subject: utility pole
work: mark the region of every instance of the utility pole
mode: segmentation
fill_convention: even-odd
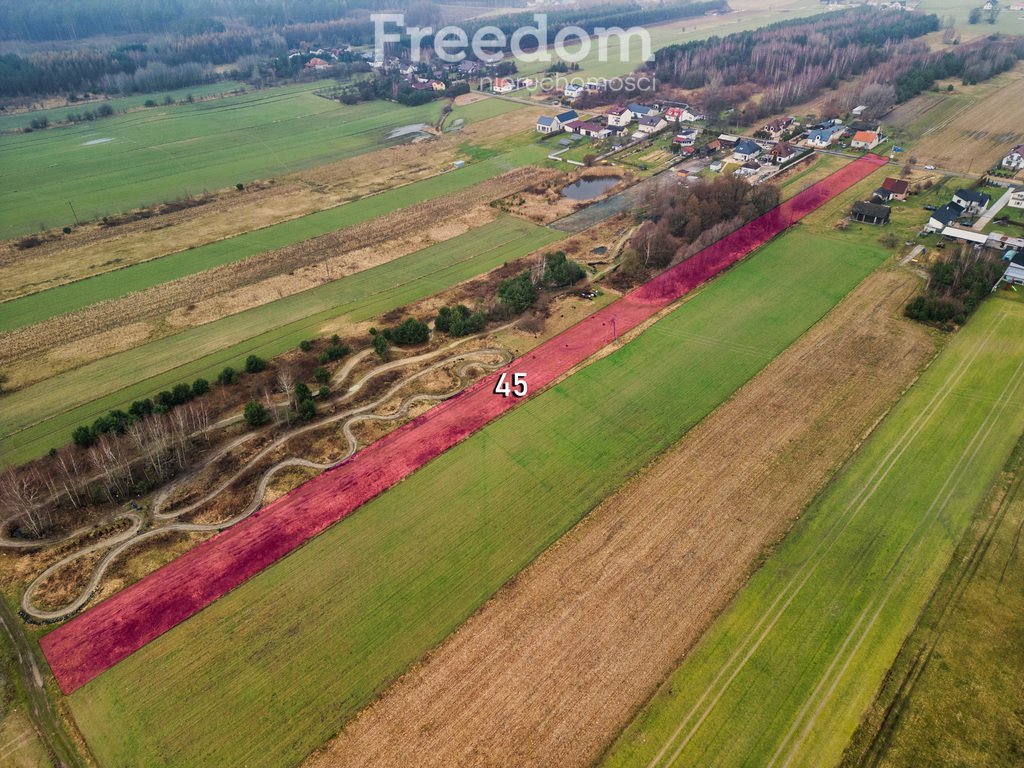
[[[80,224],[76,213],[70,200],[68,201],[67,201],[70,208],[71,208],[76,225]]]

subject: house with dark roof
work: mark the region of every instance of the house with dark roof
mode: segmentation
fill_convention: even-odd
[[[891,209],[889,206],[864,201],[858,201],[854,203],[851,214],[856,221],[877,225],[883,225],[888,223],[890,219]]]
[[[928,223],[925,228],[928,232],[940,232],[948,226],[954,224],[963,213],[965,208],[956,203],[949,203],[932,212]]]
[[[574,120],[565,124],[564,128],[582,136],[597,138],[602,138],[608,135],[608,131],[602,126],[593,122],[578,120]]]
[[[841,125],[833,125],[826,128],[819,128],[810,130],[807,135],[806,142],[811,146],[817,148],[826,148],[840,139],[846,129]]]
[[[794,159],[800,154],[800,150],[785,142],[779,142],[768,153],[773,162],[780,165],[787,163]]]
[[[616,127],[621,128],[629,125],[633,118],[632,112],[626,106],[615,106],[606,113],[607,124],[611,127]]]
[[[649,114],[639,119],[638,124],[638,131],[649,134],[657,133],[667,127],[667,122],[656,114]]]
[[[733,154],[734,159],[740,162],[745,162],[753,159],[760,155],[762,151],[760,146],[752,140],[747,139],[743,139],[736,144]]]
[[[887,199],[895,199],[905,201],[909,190],[909,182],[906,180],[886,177],[883,182],[880,188],[884,190],[888,193]]]
[[[626,106],[635,118],[641,118],[650,115],[654,115],[658,114],[656,110],[648,106],[635,103],[628,103]]]
[[[956,190],[953,195],[953,202],[962,207],[967,214],[972,215],[979,215],[986,210],[991,200],[990,196],[977,190],[964,188]]]
[[[563,126],[567,123],[579,119],[578,113],[574,110],[569,110],[557,115],[555,119]]]

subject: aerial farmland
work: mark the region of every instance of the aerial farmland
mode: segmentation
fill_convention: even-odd
[[[912,8],[739,0],[509,5],[408,4],[110,3],[0,2],[0,643],[4,656],[0,764],[18,766],[792,766],[1013,765],[1019,760],[1021,652],[1017,547],[1024,401],[1024,11],[1018,5],[925,1]]]

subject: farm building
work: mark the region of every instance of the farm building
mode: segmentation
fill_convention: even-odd
[[[979,215],[987,209],[991,199],[989,195],[972,189],[962,189],[957,189],[953,196],[953,202],[962,207],[967,214],[974,215]]]
[[[1004,156],[1001,162],[1001,167],[1008,170],[1019,170],[1024,169],[1024,144],[1014,146],[1008,154]]]
[[[887,224],[890,218],[891,210],[889,206],[863,201],[858,201],[854,203],[852,210],[852,217],[857,221],[877,225]]]
[[[741,162],[745,162],[757,157],[761,154],[761,149],[759,145],[749,139],[745,139],[736,144],[733,155],[736,160]]]
[[[537,118],[535,128],[536,132],[543,134],[548,134],[557,132],[561,130],[561,124],[557,117],[545,116],[541,116]]]
[[[608,125],[614,127],[624,127],[629,125],[633,118],[631,111],[626,106],[615,106],[606,113],[606,117]]]
[[[869,150],[879,145],[883,139],[880,133],[873,131],[857,131],[854,135],[851,141],[851,147],[858,149],[865,149]]]
[[[731,147],[736,145],[740,141],[740,137],[734,135],[726,134],[720,134],[717,138],[722,146],[727,146]]]
[[[638,130],[643,133],[652,134],[656,133],[667,127],[667,122],[656,114],[649,114],[639,119],[638,124]]]
[[[943,206],[932,213],[926,226],[926,230],[930,232],[940,232],[948,226],[954,223],[963,214],[964,208],[956,203],[950,203]]]
[[[947,226],[941,231],[942,236],[949,239],[970,243],[979,246],[986,245],[989,238],[986,234],[974,231],[951,226]]]
[[[1024,251],[1017,251],[1011,258],[1003,277],[1003,280],[1012,284],[1024,284]]]

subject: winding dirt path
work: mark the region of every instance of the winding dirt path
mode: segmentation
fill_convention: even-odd
[[[499,368],[511,361],[511,354],[503,348],[488,347],[449,354],[426,368],[396,382],[383,395],[371,402],[312,422],[277,438],[248,460],[237,471],[198,501],[169,512],[161,511],[167,498],[177,488],[193,479],[197,472],[258,434],[253,433],[234,440],[207,459],[200,469],[184,476],[168,486],[155,498],[150,529],[142,530],[146,523],[142,515],[132,512],[120,514],[110,522],[128,518],[131,522],[130,529],[84,547],[62,558],[40,573],[29,585],[22,596],[21,609],[27,616],[42,622],[58,621],[78,611],[89,601],[114,561],[130,549],[155,537],[172,532],[190,533],[222,531],[246,519],[261,507],[271,480],[280,471],[290,467],[300,467],[325,470],[338,466],[357,451],[360,443],[351,430],[357,424],[368,422],[391,422],[405,418],[411,408],[422,403],[446,400],[464,389],[474,370],[486,372]],[[263,472],[249,501],[238,513],[223,521],[209,524],[179,522],[179,518],[211,502],[268,455],[301,434],[341,421],[346,444],[343,454],[334,461],[321,463],[300,457],[286,457]],[[88,555],[104,549],[108,550],[95,567],[88,581],[73,600],[55,609],[40,608],[34,601],[36,593],[47,580],[62,569]],[[404,398],[395,412],[384,415],[372,413],[411,384],[442,368],[461,363],[455,372],[460,382],[445,393],[414,393]],[[338,402],[348,401],[369,381],[385,372],[415,364],[444,355],[467,338],[437,350],[377,366],[360,378]],[[90,529],[82,529],[52,542],[56,544],[70,540]],[[346,378],[357,360],[338,373],[339,380]],[[39,547],[39,542],[32,542],[31,546]]]

